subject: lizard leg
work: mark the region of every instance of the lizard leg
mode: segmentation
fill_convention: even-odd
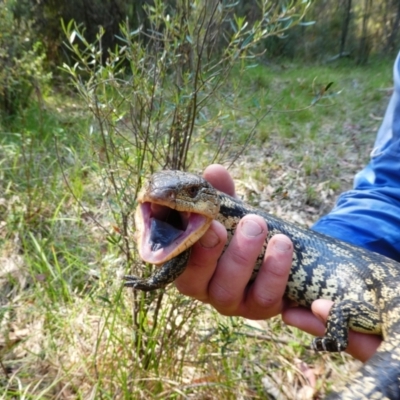
[[[156,273],[147,279],[143,279],[137,276],[129,275],[124,276],[124,280],[126,281],[124,285],[126,287],[131,287],[137,290],[148,291],[152,291],[158,289],[163,288],[170,283],[172,283],[178,276],[182,274],[186,267],[191,252],[191,248],[190,248],[169,261],[163,264],[160,269],[158,269]]]
[[[334,303],[330,311],[327,321],[325,335],[322,337],[318,337],[313,340],[312,347],[317,351],[321,351],[338,352],[343,351],[347,348],[348,342],[348,332],[349,328],[353,329],[360,332],[371,333],[379,333],[381,324],[377,310],[370,304],[360,301],[348,299]]]

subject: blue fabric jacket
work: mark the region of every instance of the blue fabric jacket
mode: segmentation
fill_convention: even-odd
[[[400,52],[394,64],[394,91],[390,101],[382,124],[379,130],[369,164],[355,176],[353,190],[344,193],[340,196],[334,209],[327,215],[323,217],[314,225],[312,229],[385,255],[400,261]]]

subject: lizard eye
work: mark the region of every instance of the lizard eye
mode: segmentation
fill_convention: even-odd
[[[196,186],[192,186],[187,189],[187,191],[188,195],[192,198],[194,198],[198,193],[199,188]]]

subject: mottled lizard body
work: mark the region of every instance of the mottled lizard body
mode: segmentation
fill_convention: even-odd
[[[400,399],[400,264],[386,257],[284,221],[216,190],[204,179],[196,175],[178,171],[162,171],[152,176],[139,195],[139,204],[135,216],[139,253],[145,261],[162,266],[155,275],[145,280],[132,276],[126,276],[126,285],[141,290],[153,290],[164,287],[175,280],[184,270],[190,255],[190,248],[207,230],[213,219],[220,221],[227,229],[229,238],[233,235],[236,225],[245,214],[257,214],[264,218],[268,226],[268,237],[253,273],[254,279],[261,264],[268,239],[278,233],[283,233],[292,240],[294,247],[293,263],[286,290],[286,296],[301,305],[309,308],[315,299],[328,299],[334,301],[328,320],[324,337],[315,339],[313,345],[316,350],[341,351],[347,348],[348,328],[361,332],[381,335],[384,340],[376,353],[358,372],[342,392],[330,394],[330,399]]]

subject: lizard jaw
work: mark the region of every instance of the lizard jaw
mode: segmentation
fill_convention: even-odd
[[[158,203],[152,202],[143,202],[137,208],[135,216],[139,253],[140,257],[146,262],[158,265],[162,264],[176,256],[194,244],[205,232],[213,220],[201,214],[190,212],[181,212]]]

